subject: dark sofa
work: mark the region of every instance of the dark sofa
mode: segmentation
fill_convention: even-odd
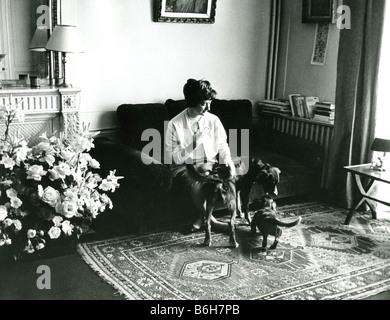
[[[100,162],[102,174],[116,168],[116,174],[126,177],[120,181],[120,187],[111,197],[114,204],[114,209],[110,216],[120,220],[121,224],[142,232],[153,226],[166,222],[169,226],[170,222],[189,221],[197,214],[189,198],[173,182],[168,165],[164,165],[164,122],[166,123],[185,108],[184,100],[178,101],[168,99],[165,103],[133,104],[123,104],[116,109],[121,132],[122,141],[118,142],[103,138],[95,138],[95,148],[91,150],[91,154]],[[248,100],[224,100],[216,99],[212,102],[210,111],[219,117],[225,128],[229,138],[229,129],[238,129],[238,140],[237,156],[241,156],[240,133],[242,128],[249,130],[250,138],[250,156],[257,156],[275,166],[279,167],[282,171],[278,198],[312,194],[319,184],[322,155],[322,151],[308,142],[260,128],[254,129],[252,125],[252,103]],[[160,147],[154,154],[149,150],[151,135]],[[262,189],[258,187],[253,187],[250,198],[258,198],[262,193]],[[149,129],[143,138],[144,129]],[[151,163],[146,165],[145,160]],[[147,149],[149,154],[144,154]]]

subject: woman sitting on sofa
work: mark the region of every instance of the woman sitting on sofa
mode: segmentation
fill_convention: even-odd
[[[189,79],[184,86],[183,91],[186,103],[186,109],[179,114],[170,121],[167,127],[166,138],[166,148],[169,158],[173,160],[170,169],[175,181],[184,187],[190,192],[194,182],[189,175],[186,168],[186,164],[213,164],[219,162],[226,164],[230,169],[233,176],[235,175],[235,168],[227,141],[227,136],[224,128],[219,118],[215,115],[208,112],[210,107],[211,102],[215,97],[217,93],[211,86],[210,81]],[[200,229],[203,223],[203,211],[200,216],[193,224],[191,231],[196,231]],[[199,206],[195,199],[193,199],[195,206]]]

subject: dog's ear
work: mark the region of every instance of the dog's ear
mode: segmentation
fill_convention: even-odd
[[[221,183],[217,184],[215,189],[216,191],[222,199],[224,202],[226,198],[227,189],[226,191],[226,189],[223,184],[224,183]]]
[[[225,182],[218,183],[215,187],[215,191],[223,201],[225,203],[231,203],[236,201],[236,192],[234,183],[231,181],[223,181]]]
[[[271,167],[270,172],[270,173],[274,179],[276,183],[279,183],[280,179],[279,176],[281,172],[281,170],[279,168],[275,167]]]
[[[254,156],[251,160],[251,165],[254,166],[257,160]]]
[[[267,164],[265,163],[260,159],[258,159],[256,165],[261,168],[265,166]]]
[[[265,168],[263,168],[260,173],[260,177],[261,183],[264,183],[270,174],[270,172]]]
[[[262,167],[264,166],[264,162],[260,159],[256,157],[253,157],[251,162],[252,166],[257,166]]]
[[[222,183],[218,183],[216,186],[216,190],[220,191],[221,192],[224,190],[223,185]]]

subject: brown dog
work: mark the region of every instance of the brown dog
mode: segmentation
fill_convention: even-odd
[[[251,230],[252,234],[256,234],[256,229],[258,229],[263,237],[262,246],[262,251],[266,251],[268,234],[275,237],[274,243],[270,247],[271,250],[276,249],[279,239],[282,234],[282,229],[279,227],[292,227],[296,225],[301,222],[301,217],[299,217],[294,221],[290,223],[285,223],[277,219],[276,202],[269,196],[264,196],[259,200],[257,200],[252,204],[251,209],[256,206],[258,210],[255,214],[251,223]]]
[[[278,194],[277,185],[280,180],[279,176],[281,172],[278,168],[270,165],[257,158],[252,158],[249,162],[249,166],[248,171],[244,174],[240,176],[240,171],[243,171],[243,164],[239,164],[236,174],[237,174],[236,178],[237,212],[238,216],[242,216],[242,211],[244,212],[245,218],[250,224],[249,209],[249,197],[251,189],[254,183],[262,186],[265,194],[277,196]]]
[[[193,181],[191,191],[191,196],[194,203],[199,210],[203,213],[206,224],[206,228],[204,244],[207,246],[211,246],[211,223],[212,219],[216,222],[212,215],[214,210],[220,205],[222,205],[227,208],[230,215],[230,220],[228,224],[230,236],[230,243],[232,247],[237,248],[239,245],[236,240],[235,233],[236,199],[236,193],[235,182],[232,176],[229,168],[225,165],[207,163],[200,165],[187,165],[187,170],[190,176]]]

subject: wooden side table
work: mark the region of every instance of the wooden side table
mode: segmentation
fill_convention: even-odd
[[[372,214],[373,219],[377,219],[376,207],[375,202],[381,203],[387,206],[390,206],[390,202],[389,202],[376,198],[374,193],[375,187],[376,182],[381,182],[385,183],[390,184],[390,171],[375,171],[370,169],[371,164],[361,164],[363,165],[350,166],[344,167],[345,170],[353,174],[355,178],[356,182],[362,198],[355,207],[351,208],[349,212],[345,221],[345,225],[349,224],[355,211],[365,202],[367,203],[369,207]],[[368,178],[369,182],[365,189],[363,185],[361,180],[362,176]]]

